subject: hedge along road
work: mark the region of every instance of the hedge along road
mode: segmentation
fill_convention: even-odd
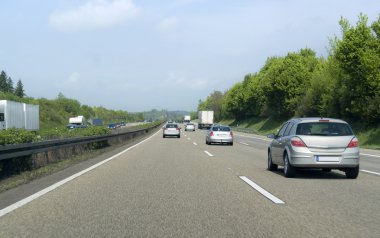
[[[334,171],[329,173],[313,170],[301,171],[296,178],[290,179],[284,178],[282,171],[270,172],[266,170],[266,150],[259,146],[240,144],[241,138],[236,135],[234,146],[206,145],[204,131],[182,132],[181,138],[165,138],[159,133],[148,140],[88,172],[83,174],[0,218],[0,237],[73,237],[142,237],[279,237],[376,237],[380,232],[379,224],[380,200],[379,176],[363,173],[355,180],[346,179],[343,173]],[[252,182],[284,203],[276,203],[252,186]]]

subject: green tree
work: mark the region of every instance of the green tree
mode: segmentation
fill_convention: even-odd
[[[338,101],[336,96],[337,86],[337,78],[341,78],[341,72],[334,59],[330,58],[328,61],[320,59],[319,67],[315,71],[312,76],[310,83],[310,87],[306,89],[306,93],[300,101],[296,113],[297,116],[306,117],[339,117],[339,104],[337,104]]]
[[[262,108],[264,104],[265,99],[264,98],[262,87],[260,83],[260,79],[257,74],[249,74],[247,75],[246,75],[242,83],[242,88],[241,88],[243,96],[243,100],[242,105],[244,113],[244,117],[260,116]]]
[[[340,99],[340,112],[343,117],[353,120],[360,120],[369,125],[378,123],[380,115],[380,37],[379,33],[380,25],[380,18],[370,26],[368,26],[368,19],[364,14],[360,14],[359,18],[355,26],[351,26],[347,19],[342,18],[339,22],[342,30],[342,40],[336,40],[333,55],[338,62],[340,68],[343,70],[345,77],[338,79],[339,90],[337,93]]]
[[[209,95],[205,101],[200,101],[198,107],[198,111],[206,110],[210,110],[214,111],[214,120],[216,121],[220,121],[222,117],[222,104],[224,95],[222,92],[218,91],[215,90],[212,94]]]
[[[259,74],[259,76],[263,82],[263,92],[266,98],[265,100],[268,115],[278,119],[283,119],[291,117],[295,114],[296,109],[299,104],[301,99],[305,95],[307,87],[309,88],[312,75],[318,64],[318,60],[315,55],[315,52],[310,49],[303,49],[296,53],[289,53],[285,58],[272,58],[267,61],[267,64]]]
[[[222,103],[222,109],[224,117],[232,117],[237,120],[239,120],[243,119],[245,114],[244,109],[244,101],[243,88],[243,84],[240,82],[238,82],[230,89],[225,93],[225,96]]]
[[[7,81],[8,77],[5,71],[1,71],[0,76],[0,91],[2,92],[6,92],[7,86]]]
[[[24,90],[24,86],[21,80],[19,80],[16,85],[16,87],[14,91],[14,94],[19,97],[22,98],[25,96]]]
[[[76,116],[80,115],[80,111],[81,105],[77,100],[67,98],[61,93],[60,92],[58,96],[55,100],[55,102],[60,109],[61,111],[61,113],[67,113],[71,116]]]

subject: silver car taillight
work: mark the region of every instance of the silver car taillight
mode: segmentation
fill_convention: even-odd
[[[303,142],[301,138],[297,137],[293,137],[292,136],[291,141],[292,146],[299,147],[306,147],[305,143]]]
[[[355,137],[354,136],[350,142],[347,147],[350,148],[358,147],[359,146],[359,142],[357,138]]]

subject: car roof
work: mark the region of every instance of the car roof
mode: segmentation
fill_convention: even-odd
[[[289,121],[296,121],[300,123],[301,122],[322,122],[320,121],[327,122],[331,122],[344,123],[349,124],[345,121],[340,119],[331,118],[317,117],[306,117],[302,118],[294,118]]]

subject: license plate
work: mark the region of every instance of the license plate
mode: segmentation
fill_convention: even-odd
[[[323,156],[315,155],[317,156],[313,156],[315,157],[315,161],[318,162],[339,162],[340,160],[340,158],[339,157],[327,156]]]

